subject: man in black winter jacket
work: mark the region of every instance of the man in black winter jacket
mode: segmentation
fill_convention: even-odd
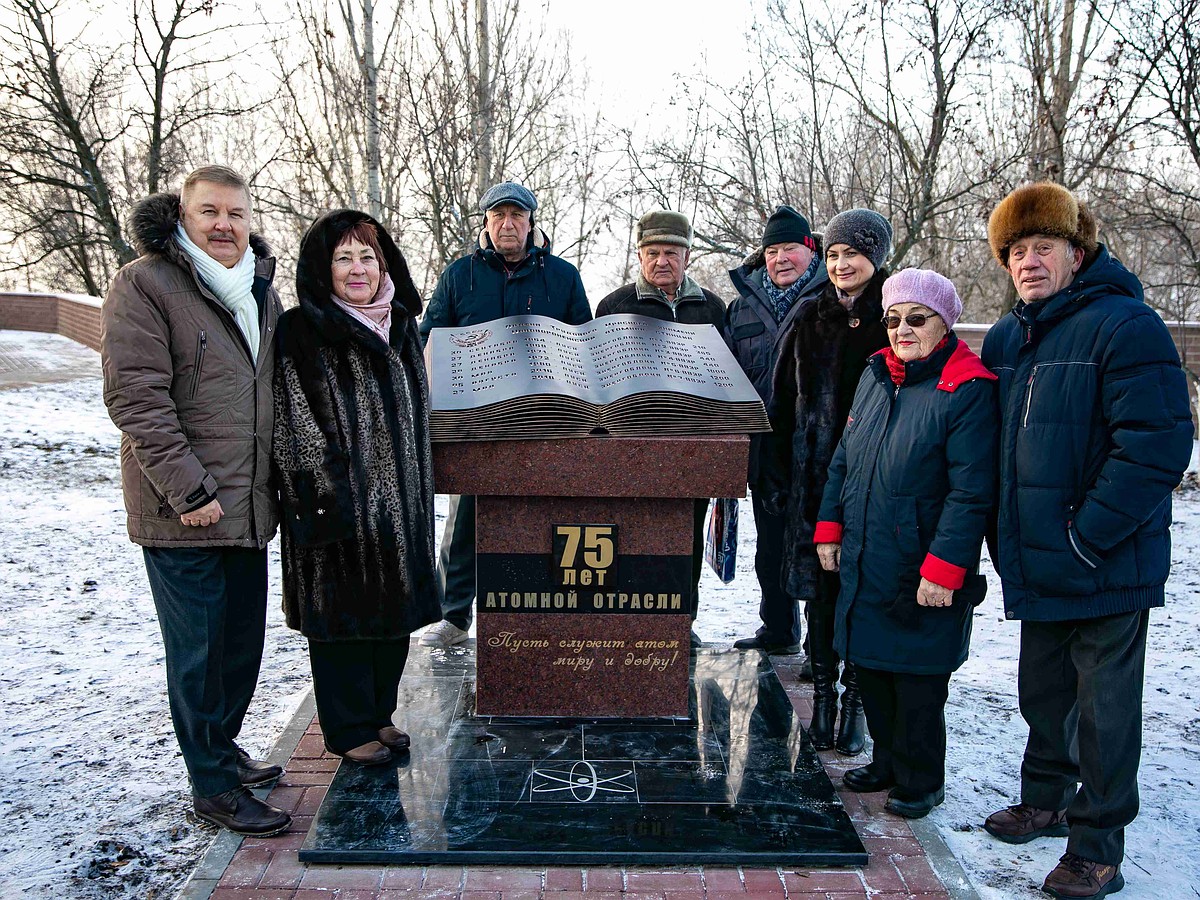
[[[828,283],[827,270],[807,219],[790,206],[779,206],[767,222],[760,248],[728,275],[738,294],[726,311],[723,332],[727,345],[771,412],[773,375],[782,340],[803,307],[821,296]],[[762,435],[751,435],[748,481],[752,494],[752,509],[757,535],[755,568],[761,591],[760,616],[763,623],[754,636],[733,642],[736,649],[759,649],[769,653],[792,654],[800,653],[801,623],[799,600],[786,592],[782,578],[786,519],[781,509],[767,507],[769,490],[764,478],[770,447]]]
[[[617,314],[634,314],[685,324],[722,326],[726,305],[718,295],[701,287],[686,274],[693,234],[689,219],[681,213],[663,209],[644,214],[637,224],[636,235],[640,273],[636,281],[618,288],[603,299],[596,309],[596,317]],[[703,566],[704,522],[709,500],[697,500],[694,509],[694,534],[693,538],[691,616],[694,622],[698,611],[698,586]],[[697,647],[701,643],[693,631],[691,644]]]
[[[1002,580],[1006,617],[1022,621],[1017,694],[1030,733],[1021,768],[1021,802],[989,816],[984,828],[1002,841],[1019,844],[1044,836],[1068,836],[1066,852],[1042,888],[1055,897],[1099,898],[1123,888],[1124,829],[1137,815],[1144,668],[1149,609],[1162,606],[1170,562],[1171,495],[1190,459],[1193,430],[1185,380],[1174,344],[1160,317],[1144,303],[1141,284],[1097,240],[1097,223],[1084,205],[1059,184],[1039,183],[1016,189],[995,208],[987,227],[992,251],[1011,277],[1020,298],[1013,311],[989,331],[981,359],[999,378],[1001,414],[999,508],[993,557]]]
[[[576,325],[591,321],[592,315],[577,268],[551,253],[549,237],[533,223],[538,201],[526,187],[514,182],[501,182],[485,192],[478,205],[486,220],[475,252],[450,264],[440,277],[419,327],[424,341],[432,328],[466,326],[515,315],[541,315]],[[444,590],[443,621],[432,626],[420,639],[421,646],[443,649],[466,640],[472,616],[475,591],[475,497],[452,496],[438,563],[438,576]]]

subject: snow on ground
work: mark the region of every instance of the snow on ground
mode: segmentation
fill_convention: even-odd
[[[117,460],[118,437],[102,404],[97,364],[95,372],[73,381],[0,391],[0,698],[5,717],[0,739],[0,898],[165,898],[176,894],[216,833],[191,817],[187,779],[169,723],[160,639],[139,550],[126,539]],[[1133,900],[1200,897],[1200,655],[1200,554],[1200,489],[1193,487],[1176,495],[1175,567],[1167,609],[1152,613],[1147,670],[1141,814],[1129,831],[1123,896]],[[992,593],[976,614],[972,657],[951,682],[947,800],[930,816],[985,900],[1043,896],[1037,888],[1064,848],[1061,839],[1014,847],[993,841],[979,826],[986,814],[1014,800],[1025,733],[1015,694],[1018,625],[1004,620],[993,575]],[[310,684],[304,641],[284,626],[279,610],[278,553],[273,545],[267,643],[260,685],[241,740],[251,752],[266,752],[297,708]],[[738,579],[724,586],[706,569],[697,633],[718,646],[752,634],[757,624],[757,591],[753,576],[754,529],[748,503],[742,503]],[[1,333],[0,350],[53,367],[55,354],[75,347],[58,336]],[[438,528],[445,522],[445,498],[438,498]]]
[[[1200,898],[1200,675],[1200,492],[1190,475],[1189,485],[1176,493],[1173,532],[1173,570],[1165,608],[1151,611],[1143,711],[1143,752],[1140,771],[1141,811],[1127,832],[1123,898]],[[984,899],[1041,897],[1040,884],[1065,849],[1065,839],[1045,839],[1021,846],[1006,845],[991,838],[981,827],[983,819],[994,810],[1018,801],[1021,756],[1027,731],[1019,712],[1016,691],[1019,626],[1004,619],[998,582],[989,564],[989,597],[976,613],[970,659],[952,679],[947,719],[949,739],[946,802],[930,816]]]

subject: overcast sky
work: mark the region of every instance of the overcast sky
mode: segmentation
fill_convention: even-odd
[[[746,70],[745,36],[757,4],[749,0],[730,2],[682,2],[678,0],[606,0],[602,2],[581,2],[577,0],[547,0],[547,25],[568,32],[576,55],[581,57],[592,86],[593,96],[607,110],[620,105],[642,118],[670,97],[679,81],[704,70],[722,84],[733,84]]]

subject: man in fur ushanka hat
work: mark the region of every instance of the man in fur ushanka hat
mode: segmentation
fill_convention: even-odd
[[[1041,837],[1067,836],[1066,852],[1042,888],[1057,898],[1097,898],[1121,890],[1125,827],[1137,816],[1143,680],[1149,609],[1163,606],[1170,561],[1171,494],[1189,463],[1193,431],[1186,384],[1174,343],[1158,314],[1143,302],[1142,284],[1098,240],[1097,222],[1084,204],[1060,184],[1038,183],[1017,188],[1000,202],[989,219],[988,236],[993,254],[1012,279],[1020,300],[986,336],[981,359],[998,376],[1002,417],[997,541],[991,550],[1001,578],[1007,618],[1022,621],[1018,684],[1020,707],[1030,731],[1022,764],[1019,802],[988,817],[984,828],[1003,842],[1022,843]]]

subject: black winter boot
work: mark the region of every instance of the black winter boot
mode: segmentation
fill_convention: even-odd
[[[864,749],[867,730],[857,678],[857,670],[853,663],[845,662],[842,680],[845,689],[841,698],[841,715],[835,747],[838,753],[845,755],[856,755]]]
[[[822,750],[832,749],[834,743],[834,730],[837,714],[837,691],[838,657],[833,648],[833,632],[834,604],[815,598],[807,604],[809,615],[808,630],[809,646],[813,683],[813,715],[809,730],[809,737],[815,749]]]
[[[834,747],[834,726],[837,714],[837,691],[836,686],[837,664],[822,660],[812,659],[813,677],[813,714],[809,729],[809,739],[816,750],[826,750]]]

